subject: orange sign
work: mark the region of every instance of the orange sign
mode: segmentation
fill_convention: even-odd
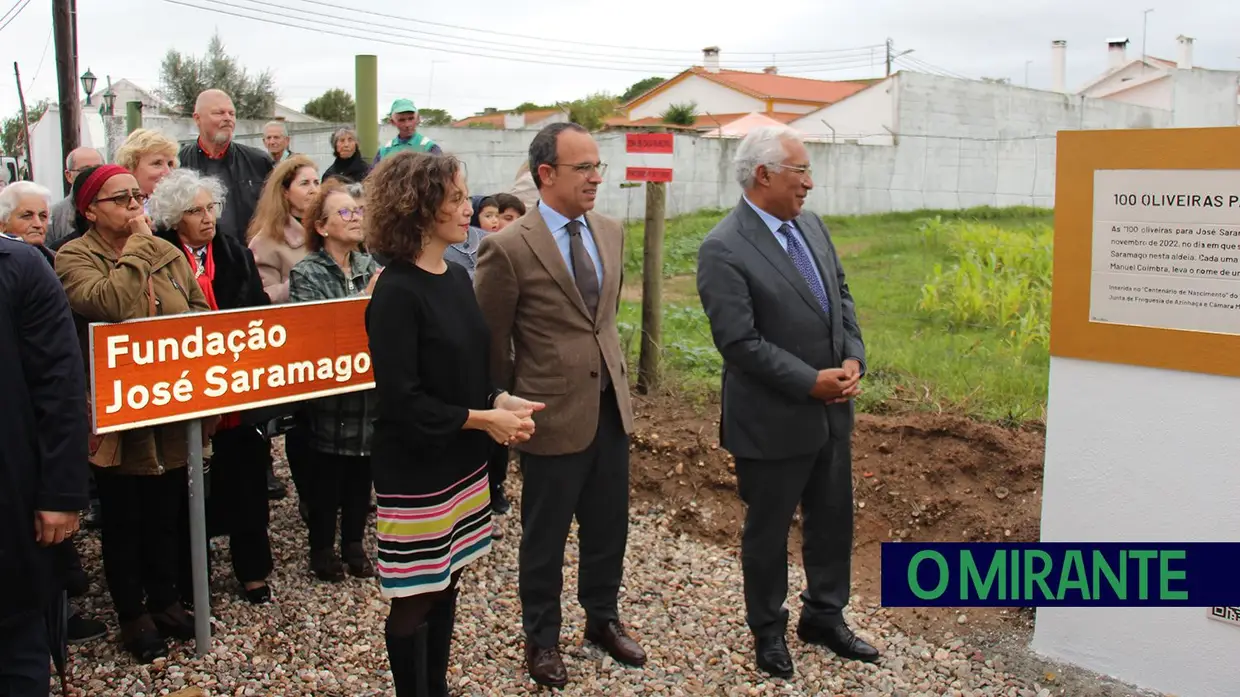
[[[185,420],[369,389],[375,387],[363,315],[369,298],[357,298],[141,319],[118,323],[93,323],[89,327],[93,425],[96,434]]]

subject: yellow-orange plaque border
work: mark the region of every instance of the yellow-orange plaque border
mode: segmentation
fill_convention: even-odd
[[[1058,133],[1050,355],[1055,356],[1236,377],[1240,377],[1240,336],[1212,333],[1090,322],[1094,185],[1095,170],[1183,169],[1187,170],[1240,169],[1240,127],[1217,128],[1084,131],[1065,131]],[[1158,400],[1157,384],[1151,384],[1151,401]]]

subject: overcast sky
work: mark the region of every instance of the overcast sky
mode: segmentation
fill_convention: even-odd
[[[230,51],[251,71],[271,70],[282,104],[296,108],[331,87],[353,90],[354,54],[378,55],[380,114],[398,97],[410,97],[421,107],[447,108],[458,119],[488,107],[509,108],[527,100],[542,103],[573,99],[595,91],[621,92],[635,81],[653,75],[668,77],[701,60],[701,47],[719,45],[723,67],[756,70],[773,62],[783,74],[829,79],[882,76],[884,40],[893,38],[897,52],[914,49],[897,67],[974,77],[1005,77],[1024,85],[1027,65],[1030,87],[1050,88],[1050,41],[1066,39],[1068,86],[1075,87],[1105,70],[1108,38],[1129,37],[1129,57],[1141,55],[1143,11],[1148,8],[1148,54],[1176,60],[1178,34],[1195,37],[1194,64],[1215,69],[1240,70],[1240,3],[1236,0],[1180,0],[1178,4],[1124,0],[785,0],[768,4],[737,0],[685,3],[650,3],[651,11],[638,11],[618,2],[520,2],[493,0],[412,3],[371,0],[79,0],[79,72],[89,68],[101,79],[95,92],[103,92],[104,76],[123,77],[151,90],[158,87],[160,61],[170,47],[199,56],[216,28]],[[57,94],[49,1],[33,0],[0,33],[6,63],[19,60],[28,104]],[[15,80],[0,78],[0,116],[18,112]],[[309,28],[292,28],[223,13],[262,17]],[[21,5],[21,0],[0,0],[0,11]]]

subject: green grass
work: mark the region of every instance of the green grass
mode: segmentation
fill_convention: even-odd
[[[874,413],[913,410],[946,411],[1009,424],[1044,419],[1048,358],[1044,342],[1014,340],[1014,328],[1008,323],[984,320],[969,322],[945,312],[920,307],[924,286],[962,263],[962,249],[935,230],[975,220],[1018,235],[1042,235],[1052,222],[1052,213],[1041,208],[973,208],[961,211],[925,211],[825,218],[845,268],[866,343],[869,371],[858,407]],[[725,212],[705,211],[668,221],[664,253],[664,380],[683,392],[707,395],[717,390],[721,360],[713,346],[692,278],[699,244]],[[632,298],[641,285],[642,222],[627,227],[626,272]],[[620,326],[635,365],[639,348],[640,302],[626,300],[621,307]],[[923,231],[926,222],[937,217],[940,222]]]

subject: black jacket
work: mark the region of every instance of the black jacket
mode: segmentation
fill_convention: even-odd
[[[346,184],[360,183],[369,173],[370,168],[362,157],[356,150],[351,158],[341,159],[338,155],[332,165],[322,175],[323,182],[334,177]]]
[[[40,548],[35,539],[35,510],[78,511],[88,507],[88,421],[83,360],[67,298],[57,278],[40,251],[20,241],[0,236],[0,414],[0,578],[0,618],[43,608],[63,586],[62,555],[54,548]]]
[[[180,148],[179,158],[181,167],[220,178],[226,189],[226,202],[217,225],[218,232],[232,237],[245,245],[246,231],[257,206],[265,180],[275,166],[269,154],[262,150],[234,142],[230,144],[222,159],[210,159],[197,141]]]
[[[220,310],[226,310],[269,305],[270,301],[263,287],[253,256],[248,248],[235,239],[218,233],[210,246],[216,274],[212,286]],[[188,257],[189,253],[182,244],[174,231],[160,228],[155,234],[177,247]]]

